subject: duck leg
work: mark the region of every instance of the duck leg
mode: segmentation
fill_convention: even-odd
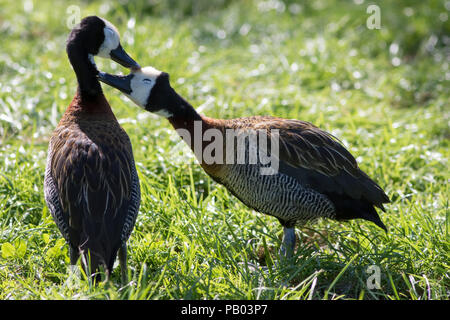
[[[284,225],[284,233],[282,243],[280,250],[280,254],[281,258],[289,258],[293,256],[296,241],[295,232],[295,228],[293,227],[285,227]]]
[[[79,257],[80,253],[79,252],[79,248],[77,247],[75,247],[70,244],[69,245],[69,252],[70,264],[74,266],[75,266]]]
[[[119,261],[121,272],[121,277],[122,285],[124,285],[128,282],[127,265],[127,247],[126,243],[123,243],[119,249],[118,253]]]

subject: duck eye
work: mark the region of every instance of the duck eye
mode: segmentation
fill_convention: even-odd
[[[151,81],[153,80],[149,79],[145,78],[147,79],[143,79],[143,82],[149,84],[153,82]]]

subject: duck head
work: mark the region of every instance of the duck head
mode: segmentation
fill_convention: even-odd
[[[71,64],[77,76],[80,89],[83,94],[95,96],[101,92],[101,88],[96,77],[98,71],[93,56],[99,56],[111,59],[128,68],[135,69],[140,68],[139,64],[128,55],[122,47],[120,43],[120,37],[118,31],[111,23],[104,19],[94,16],[90,16],[82,19],[80,23],[72,29],[67,41],[66,50]]]
[[[103,72],[98,73],[99,80],[121,91],[134,102],[139,106],[150,112],[157,114],[166,118],[185,115],[187,111],[192,108],[184,99],[177,94],[170,84],[169,75],[152,67],[145,67],[138,70],[133,70],[129,75],[113,75]]]
[[[93,56],[98,56],[111,59],[125,67],[135,69],[140,68],[139,64],[129,56],[121,46],[119,33],[115,26],[105,19],[95,16],[91,16],[83,18],[80,23],[72,29],[67,41],[67,45],[66,49],[70,57],[74,53],[83,54],[88,54],[92,64],[96,64],[93,61]]]

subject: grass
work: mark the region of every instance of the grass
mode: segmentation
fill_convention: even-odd
[[[79,6],[82,16],[93,14],[104,16],[121,30],[123,47],[142,65],[151,65],[170,73],[173,87],[207,116],[226,118],[255,115],[272,115],[309,121],[339,137],[355,156],[363,169],[381,185],[392,200],[382,218],[389,230],[387,234],[372,224],[362,221],[343,223],[327,220],[296,229],[301,241],[292,262],[275,264],[283,230],[276,219],[251,211],[201,170],[188,147],[181,143],[167,121],[138,108],[117,91],[104,86],[105,94],[132,141],[142,189],[142,203],[136,226],[129,241],[129,273],[132,283],[121,288],[119,267],[115,269],[111,283],[94,286],[83,278],[79,281],[69,277],[67,247],[49,213],[43,198],[43,178],[49,137],[75,92],[76,80],[65,54],[65,41],[69,31],[66,25],[68,4],[50,1],[0,1],[0,30],[2,34],[0,67],[0,299],[448,299],[450,295],[449,262],[449,100],[449,1],[377,1],[381,11],[381,30],[371,30],[366,27],[368,2],[360,1],[316,1],[312,4],[289,1],[207,1],[163,2],[131,1],[90,3],[73,1],[69,4]],[[367,287],[372,264],[380,268],[380,289]],[[127,72],[115,63],[97,58],[99,69],[111,72]]]

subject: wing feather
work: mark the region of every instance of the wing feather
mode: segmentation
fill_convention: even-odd
[[[390,201],[382,189],[359,168],[355,159],[336,137],[322,130],[308,122],[297,120],[272,117],[251,117],[231,120],[230,127],[244,127],[256,129],[265,129],[269,138],[273,129],[278,130],[279,138],[279,148],[280,172],[284,173],[320,192],[331,194],[347,196],[353,199],[364,199],[370,203],[383,209],[382,204]]]
[[[138,212],[140,200],[139,183],[136,172],[131,145],[127,134],[117,125],[114,132],[119,140],[105,139],[105,135],[99,134],[106,131],[103,127],[93,129],[85,128],[72,128],[67,135],[63,135],[56,131],[50,142],[45,181],[45,189],[46,201],[57,225],[64,237],[75,247],[86,246],[93,252],[97,252],[106,259],[116,250],[124,238],[122,234],[128,220],[128,229],[133,226]],[[130,220],[130,214],[132,218],[132,224]]]

